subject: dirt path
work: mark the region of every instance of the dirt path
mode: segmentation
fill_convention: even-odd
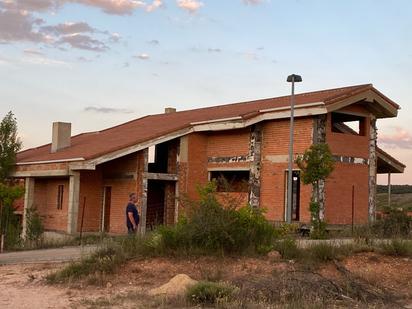
[[[36,250],[24,251],[5,253],[0,254],[0,265],[13,264],[32,263],[55,262],[61,262],[74,260],[79,259],[83,256],[89,254],[98,248],[95,246],[84,246],[82,247],[78,246],[76,247],[69,247],[54,249],[48,249]]]
[[[123,308],[169,308],[168,304],[148,296],[148,290],[166,283],[177,274],[184,273],[197,280],[227,281],[246,288],[244,292],[256,290],[264,293],[276,291],[295,286],[297,282],[307,282],[311,284],[326,284],[329,289],[331,280],[338,284],[342,278],[342,274],[338,272],[333,263],[325,263],[315,272],[307,272],[299,268],[299,264],[286,261],[273,261],[267,258],[224,258],[202,257],[189,259],[155,258],[131,261],[116,273],[105,277],[101,283],[97,282],[92,285],[87,279],[70,284],[60,285],[46,285],[44,277],[49,273],[63,267],[67,263],[53,263],[10,265],[0,266],[0,308]],[[370,287],[383,286],[388,290],[396,294],[400,304],[404,303],[403,308],[411,308],[412,294],[412,259],[387,257],[372,253],[362,253],[347,258],[339,263],[355,276],[360,276],[365,284],[370,284]],[[317,295],[321,290],[308,286],[308,291]],[[283,286],[289,281],[294,284],[290,286]]]
[[[46,265],[9,265],[0,267],[0,308],[70,308],[70,298],[65,289],[47,286],[42,281],[42,277],[56,267],[57,265],[44,264]]]

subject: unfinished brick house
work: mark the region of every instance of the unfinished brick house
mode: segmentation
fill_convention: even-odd
[[[75,234],[80,231],[93,232],[125,233],[125,208],[129,192],[137,192],[138,196],[143,230],[156,224],[174,224],[182,210],[178,197],[183,194],[196,198],[196,184],[203,184],[211,179],[223,177],[231,183],[231,191],[251,206],[265,208],[268,220],[280,222],[284,221],[287,184],[290,96],[280,97],[177,112],[172,108],[167,108],[164,114],[146,116],[105,130],[72,136],[70,123],[53,123],[53,143],[19,152],[14,177],[25,179],[25,192],[24,209],[35,206],[43,217],[46,230]],[[335,169],[329,179],[322,185],[321,202],[325,209],[325,219],[330,224],[362,224],[375,218],[376,173],[401,173],[406,167],[376,146],[377,131],[376,124],[377,119],[397,116],[399,106],[369,84],[300,94],[296,96],[294,142],[295,155],[301,154],[314,143],[328,142],[336,162]],[[295,166],[293,174],[293,221],[310,222],[308,206],[313,193],[312,187],[301,183],[299,169]]]

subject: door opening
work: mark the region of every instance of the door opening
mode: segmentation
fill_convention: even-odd
[[[109,186],[105,186],[104,188],[103,195],[103,204],[102,211],[101,230],[103,232],[109,232],[110,228],[110,218],[111,198],[111,189],[113,189]]]
[[[300,219],[300,171],[292,171],[292,209],[291,213],[292,221],[299,221]],[[288,185],[287,181],[288,177],[288,171],[286,171],[285,176],[285,213],[286,215],[287,199]]]

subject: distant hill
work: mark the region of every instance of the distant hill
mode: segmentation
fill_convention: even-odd
[[[401,194],[412,193],[412,185],[391,185],[391,193],[394,194]],[[377,193],[387,193],[388,191],[388,186],[386,185],[378,185],[377,188]]]

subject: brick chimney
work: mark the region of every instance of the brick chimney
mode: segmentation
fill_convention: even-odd
[[[165,114],[174,113],[176,112],[176,108],[170,107],[166,107],[165,110]]]
[[[59,122],[55,122],[53,123],[52,132],[52,139],[51,152],[54,153],[64,148],[66,148],[70,146],[71,138],[71,123]]]

